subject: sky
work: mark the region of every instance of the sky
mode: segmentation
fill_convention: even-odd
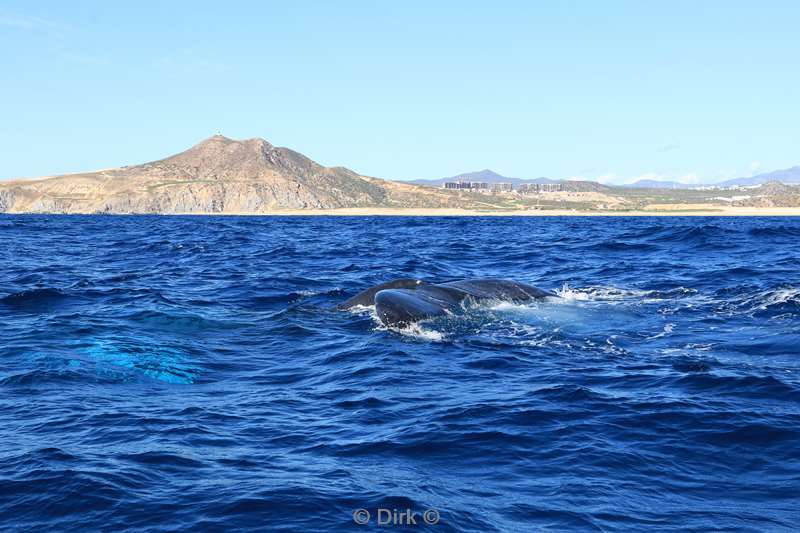
[[[185,2],[0,1],[0,179],[60,174],[142,163],[175,154],[218,132],[233,139],[258,137],[301,152],[326,166],[345,166],[363,174],[390,179],[439,178],[487,168],[511,177],[591,179],[609,183],[626,183],[645,178],[704,183],[800,165],[800,2],[789,1],[494,1],[272,1]]]

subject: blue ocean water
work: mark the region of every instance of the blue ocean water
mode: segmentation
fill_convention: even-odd
[[[377,529],[380,510],[413,511],[420,531],[792,530],[800,525],[800,220],[787,218],[483,218],[1,216],[0,221],[0,530],[204,531],[211,530],[339,531]],[[524,306],[497,302],[399,332],[381,328],[369,308],[344,313],[333,307],[368,286],[397,277],[417,277],[435,282],[486,276],[510,278],[557,291],[561,297]],[[353,523],[357,508],[369,512],[368,526]]]

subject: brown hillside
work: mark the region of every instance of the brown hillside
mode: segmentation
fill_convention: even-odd
[[[486,199],[418,186],[362,176],[344,167],[325,167],[288,148],[275,147],[263,139],[235,140],[216,135],[177,155],[145,164],[102,171],[60,176],[40,180],[0,183],[0,212],[111,213],[263,213],[279,209],[321,209],[357,207],[487,207]]]

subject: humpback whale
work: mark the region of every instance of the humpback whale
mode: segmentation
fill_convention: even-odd
[[[371,287],[342,303],[337,307],[344,310],[359,306],[375,305],[376,313],[380,321],[388,327],[404,327],[420,320],[438,317],[455,312],[466,303],[477,303],[493,300],[521,303],[558,295],[551,292],[526,284],[504,279],[484,278],[433,284],[418,279],[400,279],[387,282]]]

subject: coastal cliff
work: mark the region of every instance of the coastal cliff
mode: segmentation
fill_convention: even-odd
[[[486,203],[470,196],[456,195],[446,191],[363,176],[343,167],[325,167],[288,148],[275,147],[263,139],[235,140],[216,135],[177,155],[145,164],[101,171],[66,175],[42,179],[0,183],[0,212],[77,213],[135,213],[168,214],[193,213],[263,213],[283,209],[323,209],[373,207],[475,207]]]

